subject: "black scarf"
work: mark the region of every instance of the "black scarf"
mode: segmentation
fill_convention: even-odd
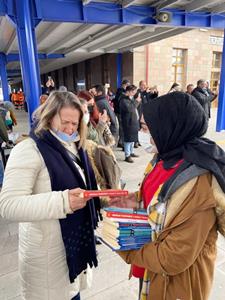
[[[201,137],[206,133],[208,126],[208,122],[206,114],[201,106],[194,97],[188,94],[180,92],[174,92],[160,97],[146,104],[143,110],[144,118],[159,152],[158,159],[164,160],[164,167],[167,169],[173,166],[178,160],[183,159],[187,162],[191,163],[208,170],[215,176],[223,191],[225,192],[225,152],[211,140]]]
[[[94,230],[97,226],[98,218],[97,214],[100,209],[100,203],[98,198],[88,201],[86,206],[82,209],[76,211],[72,214],[68,214],[66,218],[59,220],[65,249],[70,281],[72,283],[81,272],[86,269],[88,263],[92,268],[93,264],[96,268],[97,263],[94,234]],[[67,189],[71,189],[79,187],[85,189],[97,189],[94,173],[90,166],[86,152],[84,152],[82,148],[78,150],[80,161],[84,171],[86,180],[86,186],[79,172],[64,146],[48,131],[44,132],[41,137],[37,137],[33,131],[29,134],[35,141],[40,152],[44,160],[50,176],[52,191],[62,191]]]

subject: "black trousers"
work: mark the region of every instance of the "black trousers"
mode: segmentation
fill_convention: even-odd
[[[143,283],[143,278],[139,278],[139,296],[138,300],[142,299],[141,298],[141,294]]]

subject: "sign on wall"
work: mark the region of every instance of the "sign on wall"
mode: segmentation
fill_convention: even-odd
[[[85,84],[85,80],[79,80],[77,83],[77,89],[78,91],[85,90],[86,86]]]
[[[210,44],[212,45],[216,45],[223,46],[223,42],[224,38],[222,37],[214,36],[210,36],[209,39]]]

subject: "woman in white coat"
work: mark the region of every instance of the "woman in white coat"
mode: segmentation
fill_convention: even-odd
[[[100,208],[99,199],[91,199],[82,197],[82,192],[87,189],[96,189],[95,177],[89,163],[84,147],[86,133],[82,109],[79,101],[74,94],[67,92],[53,92],[44,104],[39,107],[35,114],[35,127],[31,130],[30,137],[18,144],[12,151],[6,167],[4,180],[0,200],[0,213],[3,218],[19,222],[19,270],[22,288],[22,300],[63,300],[80,299],[79,293],[80,285],[84,285],[88,267],[97,266],[94,232],[98,219],[98,213]]]

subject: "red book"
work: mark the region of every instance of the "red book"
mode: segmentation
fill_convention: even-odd
[[[126,190],[119,190],[109,189],[107,190],[87,190],[83,192],[83,196],[86,197],[102,197],[106,196],[113,197],[127,196],[128,195],[128,191]]]
[[[148,216],[146,215],[134,213],[133,214],[128,213],[116,212],[108,211],[104,211],[103,214],[104,217],[120,219],[127,219],[142,220],[146,220],[144,221],[148,220]]]

